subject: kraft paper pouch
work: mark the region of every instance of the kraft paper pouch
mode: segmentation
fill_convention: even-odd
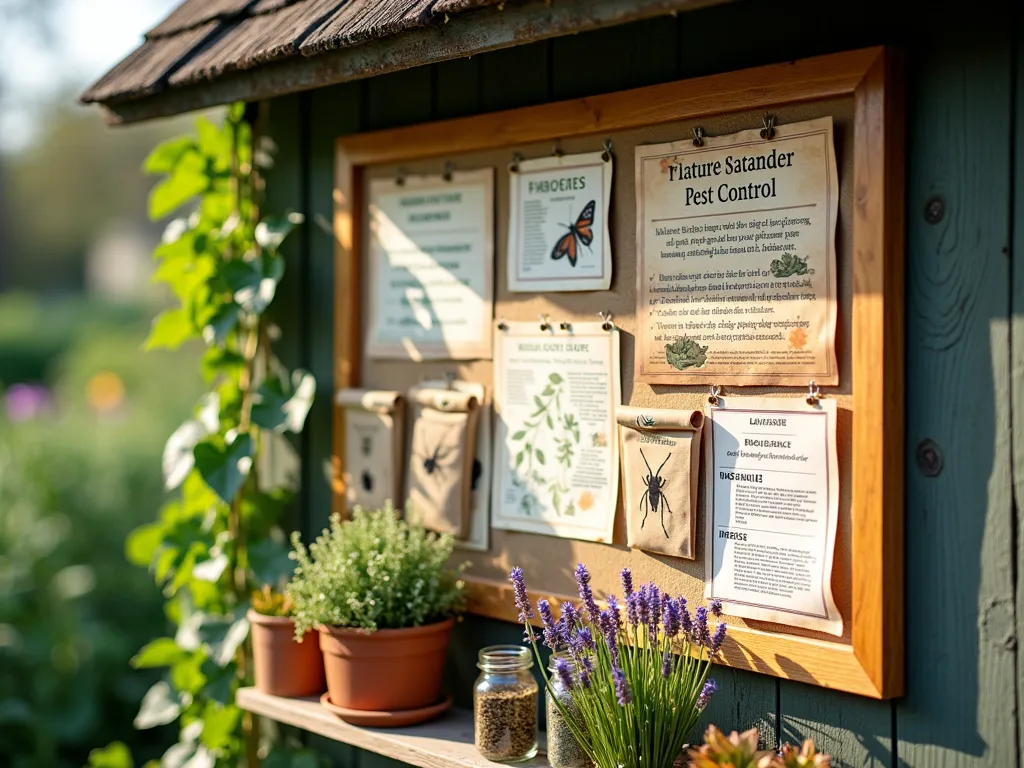
[[[703,415],[701,411],[687,411],[618,407],[615,418],[620,426],[622,467],[624,479],[624,505],[627,521],[628,545],[642,550],[690,559],[695,557],[694,543],[699,475],[700,443]]]
[[[404,400],[399,392],[346,389],[337,392],[336,402],[345,409],[345,451],[344,480],[347,506],[351,509],[357,506],[368,509],[379,509],[391,500],[398,508],[402,507],[402,472],[404,448]]]
[[[413,388],[408,394],[414,409],[410,465],[407,477],[407,494],[415,521],[428,529],[464,538],[468,535],[472,504],[472,469],[475,456],[479,402],[475,396],[453,390]]]

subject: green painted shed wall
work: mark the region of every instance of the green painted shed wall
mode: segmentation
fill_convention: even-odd
[[[747,1],[520,47],[276,99],[266,105],[264,129],[278,144],[277,164],[269,176],[267,210],[301,210],[308,223],[288,245],[289,269],[277,318],[283,331],[282,348],[288,364],[306,366],[316,375],[320,393],[297,447],[303,460],[297,523],[307,536],[325,525],[330,507],[327,477],[331,440],[333,274],[332,203],[334,141],[339,135],[595,94],[881,43],[903,46],[907,63],[906,414],[906,439],[906,696],[893,702],[878,702],[724,667],[715,674],[721,686],[707,717],[726,729],[759,725],[768,743],[811,737],[842,766],[1020,766],[1024,733],[1020,636],[1024,614],[1020,493],[1024,491],[1024,136],[1024,70],[1022,16],[1012,3],[930,4],[912,15],[899,2],[846,4]],[[477,648],[488,642],[517,642],[522,634],[516,626],[470,616],[456,631],[449,666],[450,689],[467,705]],[[324,753],[345,768],[378,768],[384,758],[319,740]],[[917,463],[917,446],[933,439],[942,457],[942,473],[926,477]],[[934,196],[944,200],[944,217],[935,225],[924,220],[925,204]]]

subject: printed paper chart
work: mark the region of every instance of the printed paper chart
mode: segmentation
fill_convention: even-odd
[[[491,524],[496,528],[587,540],[611,542],[618,491],[618,447],[615,408],[621,399],[618,330],[605,331],[599,323],[574,324],[571,331],[541,331],[535,323],[508,323],[508,329],[495,331],[495,409],[497,414],[494,452],[495,476]]]

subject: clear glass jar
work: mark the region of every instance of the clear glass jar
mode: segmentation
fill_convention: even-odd
[[[570,693],[565,687],[556,673],[556,661],[561,658],[569,658],[567,653],[552,654],[548,665],[550,685],[546,693],[547,753],[547,759],[552,768],[591,768],[592,762],[578,743],[554,700],[555,695],[576,723],[585,730],[585,726]]]
[[[512,645],[487,646],[479,651],[478,666],[481,671],[474,688],[474,722],[475,744],[481,755],[490,760],[500,762],[517,762],[535,757],[537,750],[537,734],[538,686],[531,672],[533,659],[529,648]]]

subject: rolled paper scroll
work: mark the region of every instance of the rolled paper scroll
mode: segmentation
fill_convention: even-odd
[[[617,407],[616,419],[620,427],[621,458],[624,481],[624,505],[627,521],[628,545],[637,549],[688,559],[695,558],[695,539],[696,509],[699,477],[700,440],[704,417],[701,411],[685,411],[628,407]]]
[[[389,501],[402,508],[402,471],[404,451],[404,422],[405,404],[401,393],[393,391],[378,391],[355,389],[343,389],[336,394],[336,403],[345,409],[345,462],[343,474],[347,507],[351,509],[357,506],[368,509],[379,509]]]
[[[414,520],[428,529],[464,538],[468,535],[472,505],[472,475],[475,456],[479,402],[475,396],[454,390],[414,388],[408,394],[414,409],[410,462],[407,477],[407,494]]]

